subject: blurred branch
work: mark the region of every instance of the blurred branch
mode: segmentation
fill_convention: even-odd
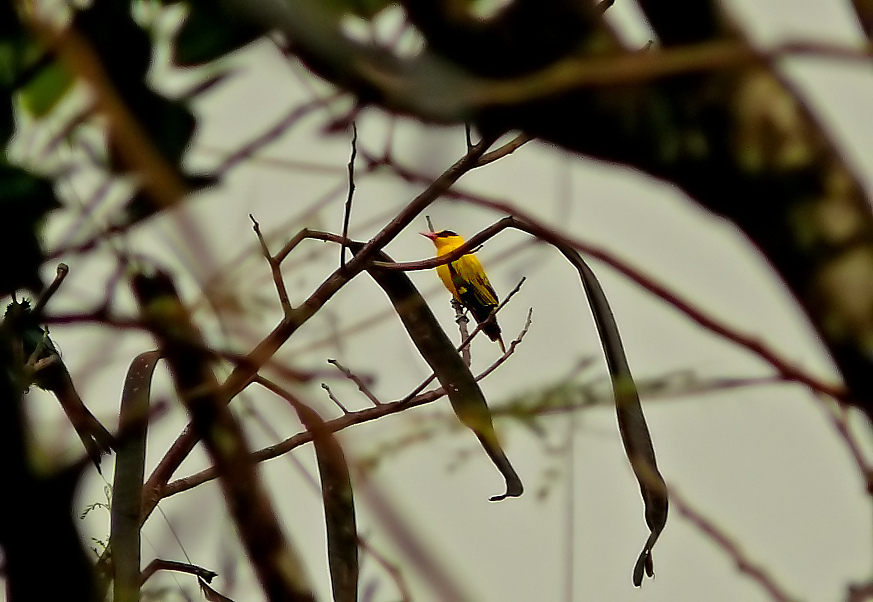
[[[102,68],[102,62],[87,40],[71,27],[60,30],[40,20],[35,11],[25,22],[46,47],[58,55],[71,70],[89,84],[94,93],[97,109],[106,116],[110,124],[109,129],[118,141],[117,147],[128,167],[137,173],[142,179],[143,186],[156,206],[164,208],[173,206],[189,193],[189,189],[156,149],[150,138],[131,113],[115,90],[112,82]]]
[[[769,595],[772,600],[779,602],[797,602],[798,598],[789,595],[785,591],[764,568],[750,559],[733,539],[714,523],[705,517],[690,505],[688,501],[678,494],[674,487],[670,486],[670,500],[674,508],[691,523],[708,539],[721,549],[733,562],[736,566],[738,571],[754,581]]]
[[[220,165],[213,170],[213,176],[226,176],[231,170],[244,161],[251,158],[259,151],[270,144],[276,141],[291,128],[316,109],[327,107],[336,100],[342,97],[342,94],[337,93],[325,98],[319,98],[297,106],[284,117],[266,131],[253,139],[223,159]]]
[[[851,0],[862,29],[869,40],[873,36],[873,1],[869,0]]]
[[[413,602],[413,598],[402,573],[398,566],[390,561],[364,539],[359,537],[359,547],[372,557],[374,561],[382,567],[389,575],[394,582],[398,590],[399,602]]]
[[[869,602],[873,597],[873,582],[869,583],[863,584],[850,584],[847,591],[846,602]]]
[[[473,71],[482,63],[476,52],[463,52],[458,43],[457,30],[452,30],[445,43],[437,43],[437,52],[427,49],[413,59],[401,59],[383,49],[342,36],[338,20],[310,1],[288,3],[272,0],[243,4],[240,0],[225,0],[239,14],[268,28],[277,28],[295,42],[293,49],[318,74],[354,90],[358,95],[375,99],[388,109],[439,122],[463,122],[466,116],[498,107],[516,108],[587,88],[602,88],[664,80],[678,75],[701,74],[765,64],[787,56],[806,55],[861,59],[866,52],[842,46],[792,42],[762,52],[739,40],[715,40],[644,53],[615,53],[598,56],[568,54],[543,64],[540,69],[527,74],[497,77],[499,71],[519,72],[528,69],[504,55],[491,59],[488,76],[477,76],[445,61],[439,53],[445,52]],[[431,21],[426,17],[420,17],[417,24],[426,25]],[[420,2],[409,2],[407,8],[414,11]],[[487,48],[480,38],[470,42]],[[580,31],[572,33],[578,41]]]
[[[141,272],[134,275],[132,287],[144,319],[158,340],[161,353],[169,368],[180,398],[191,416],[193,430],[203,441],[211,459],[221,477],[220,484],[227,501],[228,510],[236,525],[244,547],[267,597],[272,600],[313,600],[313,595],[298,554],[284,536],[267,493],[260,480],[241,427],[227,407],[227,402],[210,366],[211,356],[203,352],[202,337],[191,321],[168,274],[160,272],[149,276]]]

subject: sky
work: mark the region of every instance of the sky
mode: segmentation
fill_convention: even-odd
[[[379,519],[380,497],[413,534],[466,600],[519,600],[754,601],[771,599],[717,546],[675,508],[654,551],[656,577],[633,589],[631,569],[647,535],[639,491],[623,452],[610,404],[578,413],[545,417],[538,432],[506,417],[496,423],[508,455],[527,486],[523,497],[490,504],[503,483],[471,434],[458,426],[446,400],[345,430],[339,436],[356,471],[360,533],[400,569],[416,601],[445,598]],[[806,600],[844,599],[847,583],[867,580],[873,566],[873,512],[857,468],[831,423],[826,404],[799,385],[769,384],[693,395],[644,397],[643,403],[662,473],[672,489],[725,533],[793,597]],[[767,264],[731,224],[700,209],[674,187],[633,170],[576,156],[534,141],[502,160],[462,177],[459,188],[510,203],[571,236],[602,248],[824,380],[838,378],[806,320]],[[274,252],[302,227],[340,231],[350,148],[349,133],[325,134],[324,126],[343,111],[312,113],[252,159],[233,169],[217,189],[199,193],[179,210],[152,220],[126,237],[124,246],[147,254],[174,271],[186,300],[195,306],[207,284],[221,293],[221,323],[203,302],[194,315],[212,343],[246,353],[280,319],[281,312],[247,215],[256,216]],[[518,351],[481,385],[493,409],[576,375],[576,382],[604,390],[605,366],[576,272],[556,253],[507,230],[478,252],[499,295],[504,295],[526,276],[524,287],[499,316],[507,342],[520,332],[532,307],[533,323]],[[327,417],[340,414],[319,385],[323,380],[351,410],[370,403],[325,362],[333,357],[360,375],[374,375],[373,391],[383,400],[399,399],[429,374],[395,317],[381,318],[389,307],[379,287],[359,277],[284,346],[279,356],[295,367],[323,371],[326,377],[296,391]],[[700,328],[602,263],[591,261],[616,315],[632,370],[640,381],[669,378],[673,384],[713,378],[757,378],[772,373],[759,359]],[[186,163],[194,171],[206,169],[327,87],[262,41],[225,60],[234,76],[194,103],[201,122]],[[251,572],[242,560],[214,482],[164,501],[145,527],[144,556],[190,561],[218,572],[215,588],[236,600],[258,600]],[[797,85],[869,191],[872,166],[873,82],[868,64],[819,59],[785,60],[784,75]],[[106,424],[114,425],[124,373],[133,355],[154,346],[143,334],[69,326],[51,330],[87,403]],[[305,447],[261,466],[288,535],[302,551],[319,599],[330,599],[320,496],[309,479],[316,473],[311,449]],[[764,48],[790,39],[858,45],[862,36],[847,3],[736,0],[728,5],[754,43]],[[434,178],[465,152],[463,128],[433,127],[402,119],[393,131],[392,155],[404,166]],[[366,240],[422,189],[384,172],[357,177],[350,236]],[[292,411],[279,399],[255,391],[234,403],[255,448],[301,430]],[[53,309],[81,311],[101,299],[112,263],[108,245],[101,253],[69,258],[71,274]],[[336,265],[338,250],[312,241],[291,255],[284,271],[292,304],[301,302]],[[71,459],[81,450],[52,400],[34,391],[31,411],[37,437],[50,452]],[[147,472],[186,423],[164,372],[158,372],[155,398],[168,401],[168,410],[150,431]],[[426,211],[436,226],[471,236],[503,215],[443,199]],[[448,295],[431,270],[409,274],[451,336],[458,338]],[[434,253],[422,217],[385,249],[396,260],[425,259]],[[382,152],[389,127],[385,115],[368,108],[357,121],[359,151]],[[609,16],[631,45],[643,46],[650,36],[631,2],[616,2]],[[361,588],[376,601],[398,600],[396,586],[382,568],[365,556]],[[49,248],[81,233],[75,209],[55,214],[46,226]],[[175,72],[160,61],[153,71],[157,87],[175,92],[204,77],[204,71]],[[148,584],[166,588],[166,600],[182,599],[180,587],[198,596],[193,578],[161,574]],[[82,519],[83,538],[107,538],[109,514],[99,507]],[[79,508],[105,501],[105,481],[93,473],[81,487]],[[474,373],[500,357],[497,347],[480,336],[472,347]],[[100,183],[98,174],[85,174],[61,187],[72,198],[87,198]],[[91,226],[106,219],[124,198],[120,188],[90,218]],[[180,477],[205,467],[204,454],[196,452],[179,470]],[[852,425],[869,453],[869,428],[855,416]],[[130,294],[121,289],[116,300],[119,311],[134,311]],[[363,324],[338,344],[334,333]]]

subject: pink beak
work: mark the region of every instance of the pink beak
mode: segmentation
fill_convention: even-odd
[[[437,236],[435,232],[420,232],[421,235],[426,237],[434,241]]]

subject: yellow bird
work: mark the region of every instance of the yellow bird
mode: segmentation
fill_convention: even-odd
[[[464,255],[452,262],[438,266],[437,272],[445,286],[457,301],[470,310],[477,323],[484,323],[500,302],[488,279],[480,262],[471,252]],[[463,238],[451,230],[443,230],[439,232],[421,232],[423,236],[431,239],[437,249],[437,256],[442,256],[460,247],[464,242]],[[504,353],[505,348],[501,335],[501,330],[495,319],[481,327],[482,331],[493,341],[497,341]]]

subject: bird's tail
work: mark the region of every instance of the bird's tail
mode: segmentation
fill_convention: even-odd
[[[483,323],[482,330],[489,338],[489,339],[499,344],[503,353],[506,351],[504,343],[502,339],[501,330],[498,324],[492,320],[491,322]]]

